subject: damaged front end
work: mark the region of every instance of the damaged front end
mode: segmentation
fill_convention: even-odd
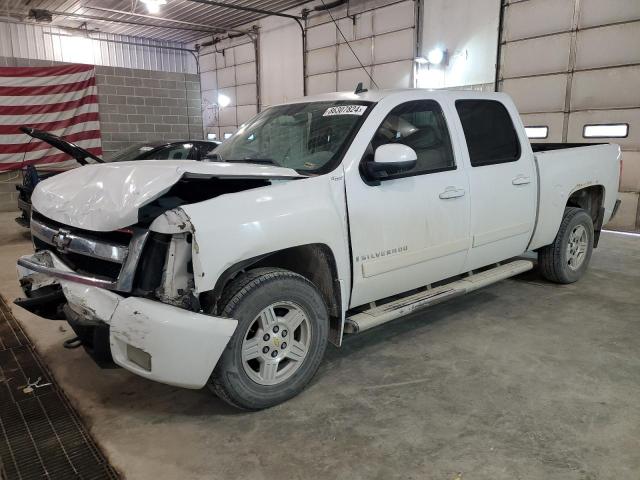
[[[305,178],[296,171],[282,167],[233,163],[149,160],[145,161],[83,166],[39,183],[32,196],[31,232],[36,253],[22,257],[18,262],[19,279],[27,298],[18,300],[17,304],[38,315],[52,319],[66,318],[87,350],[102,364],[111,361],[139,375],[168,384],[198,389],[205,384],[237,325],[236,320],[209,315],[209,310],[201,308],[194,283],[193,255],[198,255],[196,232],[182,206],[209,201],[217,197],[269,186],[274,183]]]
[[[42,317],[53,319],[66,319],[81,340],[86,350],[100,365],[105,366],[111,361],[143,377],[180,387],[199,388],[204,385],[237,325],[236,320],[203,314],[194,291],[192,260],[193,229],[185,213],[177,209],[162,213],[148,228],[138,226],[110,232],[91,232],[58,224],[34,212],[31,223],[32,235],[36,253],[18,259],[19,280],[27,298],[17,300],[16,304]]]

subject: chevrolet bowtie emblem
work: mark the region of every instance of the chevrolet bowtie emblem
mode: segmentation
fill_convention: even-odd
[[[52,236],[52,242],[60,252],[65,252],[71,241],[70,231],[63,229],[59,229],[57,233]]]
[[[280,345],[280,339],[276,337],[274,338],[273,339],[273,343],[276,348],[278,348]]]

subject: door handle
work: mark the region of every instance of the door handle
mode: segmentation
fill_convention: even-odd
[[[531,181],[530,177],[520,174],[519,174],[512,180],[512,184],[515,185],[522,185],[529,184]]]
[[[439,198],[442,199],[448,199],[460,197],[464,196],[466,192],[465,191],[464,189],[460,189],[453,186],[448,186],[444,191],[439,194]]]

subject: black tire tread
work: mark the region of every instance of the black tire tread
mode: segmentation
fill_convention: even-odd
[[[562,241],[564,234],[570,223],[576,215],[586,211],[580,208],[574,207],[566,207],[564,213],[563,218],[553,243],[538,250],[538,267],[543,277],[555,283],[568,283],[562,279],[562,251],[565,247]]]
[[[303,276],[288,270],[280,268],[265,267],[248,271],[240,274],[229,283],[225,288],[218,304],[222,307],[221,316],[231,318],[234,311],[237,306],[247,294],[267,283],[287,277],[301,280],[316,289],[315,285]],[[235,401],[228,391],[221,380],[221,376],[218,367],[216,367],[208,383],[209,388],[222,400],[235,407],[242,410],[251,410]]]

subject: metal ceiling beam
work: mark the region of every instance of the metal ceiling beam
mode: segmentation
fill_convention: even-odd
[[[208,29],[184,26],[182,27],[162,25],[150,23],[144,23],[139,21],[127,20],[117,20],[94,15],[83,14],[54,11],[49,11],[52,15],[57,16],[77,18],[100,21],[115,23],[121,23],[139,26],[152,27],[164,29],[183,30],[193,31],[211,34],[212,33],[222,33],[219,29],[210,28]]]
[[[102,11],[117,14],[149,19],[166,21],[189,26],[206,28],[210,30],[216,30],[221,33],[226,32],[231,32],[243,34],[250,33],[244,30],[223,27],[219,27],[198,23],[166,18],[160,18],[156,16],[142,14],[95,6],[85,5],[84,8],[87,9]]]
[[[223,2],[204,0],[190,0],[190,1],[207,5],[221,7],[231,9],[244,11],[261,14],[269,16],[277,16],[292,19],[298,21],[303,20],[303,17],[262,9],[240,5],[232,4]]]

